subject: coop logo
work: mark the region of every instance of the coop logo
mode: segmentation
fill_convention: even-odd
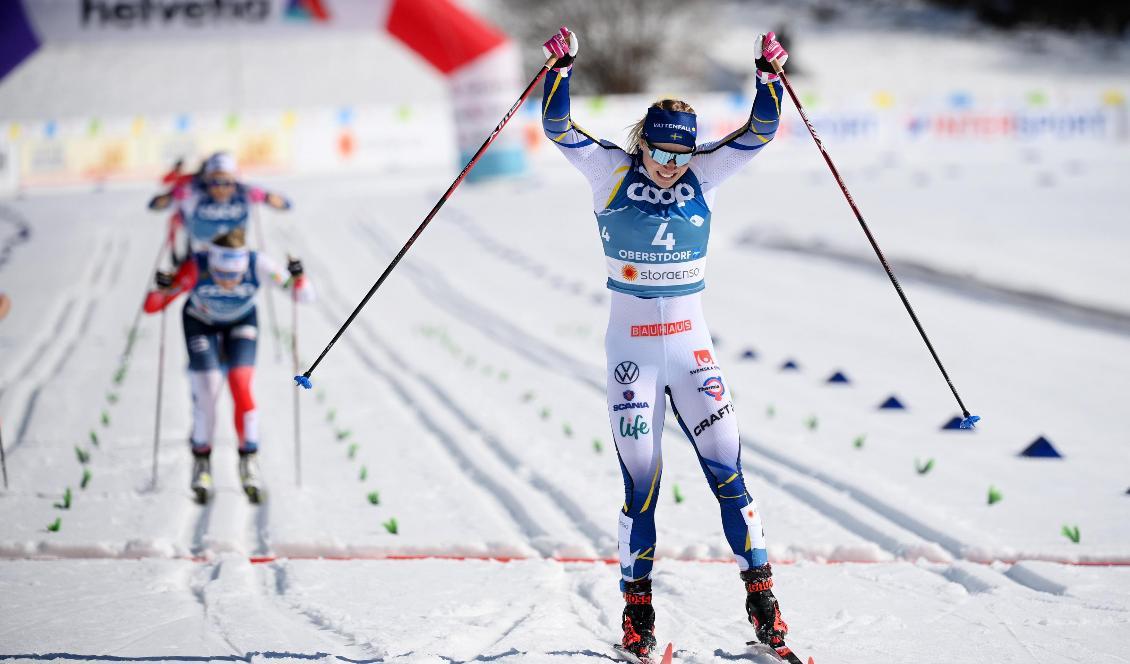
[[[679,206],[683,206],[686,202],[695,199],[695,192],[693,187],[685,183],[679,183],[673,188],[660,189],[650,185],[646,185],[637,181],[629,186],[626,193],[629,199],[637,201],[668,205],[677,202]]]
[[[97,28],[106,27],[130,29],[134,28],[179,26],[192,27],[211,27],[221,23],[262,23],[269,18],[271,10],[271,0],[82,0],[80,21],[83,28]]]
[[[285,17],[292,20],[305,21],[326,22],[330,20],[330,15],[325,6],[324,0],[288,0],[285,12]]]
[[[247,211],[246,206],[241,203],[232,203],[218,204],[202,205],[197,208],[194,214],[197,219],[208,221],[228,221],[242,219],[247,215]]]
[[[638,365],[630,361],[624,361],[617,365],[614,371],[614,377],[619,384],[626,385],[634,383],[639,378],[639,369]]]
[[[722,379],[717,376],[710,376],[704,382],[702,387],[698,388],[698,392],[707,394],[712,397],[716,401],[721,401],[726,391]]]

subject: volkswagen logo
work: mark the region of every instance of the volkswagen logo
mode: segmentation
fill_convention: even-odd
[[[624,361],[617,365],[614,372],[614,376],[618,383],[625,385],[633,384],[639,377],[639,367],[634,362],[628,361]]]

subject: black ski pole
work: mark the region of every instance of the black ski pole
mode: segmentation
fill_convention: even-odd
[[[295,459],[295,471],[296,485],[300,488],[302,483],[301,474],[301,462],[300,401],[298,392],[296,388],[293,395],[294,431]],[[293,277],[291,282],[292,298],[292,323],[291,338],[292,364],[295,375],[299,371],[298,332],[298,299],[297,290]]]
[[[310,376],[331,349],[428,225],[444,204],[474,166],[482,155],[515,113],[541,79],[556,61],[557,57],[550,57],[545,63],[470,160],[380,276],[311,366],[302,374],[294,377],[297,384],[307,389],[312,387]]]
[[[162,413],[163,387],[163,379],[165,351],[167,307],[161,309],[160,324],[159,359],[158,368],[157,391],[153,448],[152,481],[152,488],[156,490],[158,482],[158,465],[160,434]]]
[[[879,260],[884,268],[900,299],[944,378],[961,410],[963,418],[958,426],[963,429],[972,428],[981,418],[970,413],[962,401],[940,359],[910,304],[890,265],[885,258],[855,202],[806,113],[780,64],[774,59],[771,62],[827,164]]]
[[[273,302],[273,294],[271,288],[266,288],[266,296],[267,312],[272,334],[275,363],[282,363],[281,349],[280,332]],[[257,206],[252,206],[252,211],[256,233],[258,249],[259,253],[264,254],[267,250],[265,244],[260,215]]]

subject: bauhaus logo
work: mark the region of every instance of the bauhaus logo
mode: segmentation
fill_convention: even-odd
[[[81,0],[80,25],[85,28],[109,27],[130,29],[135,28],[180,26],[191,27],[212,27],[223,24],[262,23],[271,16],[271,0]]]

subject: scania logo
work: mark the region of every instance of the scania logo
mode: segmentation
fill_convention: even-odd
[[[673,188],[659,189],[650,185],[646,185],[637,181],[629,186],[626,193],[629,199],[656,204],[668,205],[677,202],[679,206],[683,206],[686,202],[695,198],[695,192],[693,187],[685,183],[679,183]]]
[[[614,371],[614,376],[617,382],[623,385],[628,385],[633,383],[639,378],[639,367],[634,362],[628,361],[624,361],[617,365]]]

